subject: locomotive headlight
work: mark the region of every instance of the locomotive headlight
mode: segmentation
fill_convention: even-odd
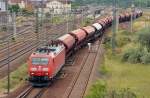
[[[37,71],[37,68],[31,68],[31,71]]]
[[[48,75],[48,73],[44,73],[47,75]]]
[[[44,71],[48,71],[48,68],[43,68],[42,70]]]

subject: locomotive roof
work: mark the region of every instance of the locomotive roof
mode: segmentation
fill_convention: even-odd
[[[61,52],[63,48],[64,50],[64,46],[62,45],[47,45],[49,46],[44,46],[37,49],[33,54],[33,55],[37,54],[35,55],[39,55],[43,54],[44,55],[48,53],[56,54],[60,52],[60,50]]]

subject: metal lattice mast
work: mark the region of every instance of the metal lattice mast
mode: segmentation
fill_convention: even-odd
[[[69,31],[69,27],[68,20],[69,17],[68,16],[68,1],[66,0],[65,8],[66,12],[65,10],[66,14],[66,33],[70,32]]]
[[[133,32],[133,28],[134,16],[135,18],[134,13],[134,4],[132,0],[131,5],[131,11],[132,15],[131,13],[131,17],[130,21],[131,19],[130,24],[130,32],[132,33]]]
[[[10,53],[9,40],[8,38],[8,45],[7,43],[8,48],[7,46],[7,51],[8,55],[7,53],[8,57],[8,61],[7,74],[8,75],[7,80],[7,92],[9,96],[10,90],[10,59],[9,61],[10,54],[8,53]],[[5,0],[5,8],[6,6],[5,10],[6,8],[7,21],[7,33],[8,31],[8,27],[9,23],[8,19],[9,21],[9,17],[8,4],[8,0]]]
[[[42,22],[40,24],[41,30],[40,30],[42,34],[43,32],[42,36],[43,34],[43,38],[42,38],[45,43],[46,37],[46,32],[44,32],[44,16],[45,18],[44,13],[44,0],[42,0],[41,3],[41,11],[40,9],[41,18],[40,22]]]
[[[115,54],[116,40],[115,42],[116,32],[116,19],[117,21],[116,16],[116,12],[117,12],[116,8],[117,4],[116,0],[113,0],[113,19],[112,32],[112,53]]]
[[[39,39],[39,17],[38,13],[39,15],[39,10],[37,6],[36,7],[36,13],[35,11],[36,16],[35,14],[36,20],[35,31],[37,39],[38,41]]]
[[[12,13],[13,21],[13,37],[15,40],[17,36],[16,25],[16,13],[14,12]]]

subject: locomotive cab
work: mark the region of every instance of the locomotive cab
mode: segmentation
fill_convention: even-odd
[[[46,46],[38,49],[32,54],[31,55],[29,58],[28,64],[29,80],[32,84],[33,85],[37,86],[41,86],[43,84],[45,85],[46,84],[56,76],[56,73],[58,73],[64,64],[65,62],[65,47],[62,45],[49,45],[51,46]]]

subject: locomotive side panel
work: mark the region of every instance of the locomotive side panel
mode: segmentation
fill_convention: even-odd
[[[53,66],[55,67],[53,75],[54,76],[59,72],[64,65],[65,63],[65,47],[63,50],[56,54],[54,58],[53,59]]]

